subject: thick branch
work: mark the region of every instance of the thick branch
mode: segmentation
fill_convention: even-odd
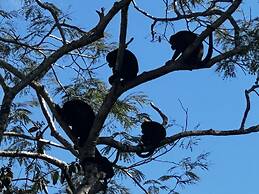
[[[1,74],[0,75],[0,84],[3,89],[4,93],[7,93],[9,90],[10,89],[5,82],[5,81]]]
[[[238,129],[228,130],[216,130],[212,129],[206,130],[197,130],[187,131],[181,132],[165,139],[165,140],[161,142],[160,146],[165,146],[169,144],[172,144],[178,140],[188,137],[199,136],[230,136],[245,135],[247,134],[259,132],[259,125],[257,125],[242,130]],[[105,144],[120,150],[122,152],[136,152],[141,150],[142,151],[146,151],[150,150],[148,148],[144,148],[140,146],[131,146],[124,144],[109,137],[99,137],[98,144]]]
[[[0,142],[1,142],[3,134],[3,133],[6,129],[8,121],[8,118],[11,110],[11,106],[13,101],[15,97],[15,96],[11,89],[9,92],[5,93],[4,97],[3,98],[2,103],[0,107]]]
[[[49,70],[54,63],[63,56],[69,52],[87,45],[92,43],[103,37],[103,35],[104,31],[108,24],[112,19],[120,10],[120,9],[131,2],[131,0],[122,0],[119,2],[114,3],[114,5],[107,14],[103,17],[95,27],[79,39],[65,45],[64,45],[58,49],[54,52],[48,57],[36,68],[29,73],[26,77],[26,79],[24,79],[16,86],[21,90],[28,85],[34,80],[41,79]]]
[[[94,148],[96,144],[96,140],[107,116],[109,113],[113,105],[114,104],[121,93],[116,91],[119,91],[121,86],[117,83],[115,84],[114,84],[110,91],[105,98],[101,107],[97,115],[91,130],[89,134],[88,141],[87,141],[89,144],[84,145],[82,157],[88,156],[87,150],[86,148],[90,143],[90,147]],[[128,6],[130,2],[129,0],[128,3],[124,5],[124,6],[121,11],[121,15],[120,36],[120,41],[119,48],[116,60],[116,64],[117,70],[119,69],[122,64],[125,46],[127,30],[127,24]],[[104,19],[102,18],[100,22]],[[115,6],[117,3],[113,5]],[[92,153],[94,150],[93,148]]]
[[[50,156],[45,154],[33,153],[25,151],[19,151],[21,152],[13,151],[0,151],[0,156],[3,157],[11,157],[16,158],[14,157],[27,158],[40,159],[45,161],[58,167],[63,170],[66,170],[68,168],[67,164],[60,160],[54,158]]]

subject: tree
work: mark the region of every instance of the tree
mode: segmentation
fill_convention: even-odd
[[[129,193],[125,185],[120,184],[112,179],[108,181],[108,187],[102,171],[95,162],[82,163],[88,158],[94,158],[96,153],[95,147],[102,148],[102,154],[112,161],[117,176],[131,178],[144,193],[157,193],[164,189],[169,193],[177,193],[177,187],[195,183],[200,179],[195,170],[199,168],[208,169],[207,153],[202,153],[193,161],[189,156],[176,163],[168,161],[169,174],[164,175],[157,179],[146,180],[144,175],[138,168],[152,163],[177,147],[191,148],[196,144],[195,137],[200,136],[233,136],[259,132],[259,125],[246,126],[251,106],[250,93],[257,93],[258,83],[258,47],[259,43],[258,18],[252,18],[248,21],[236,14],[241,5],[241,0],[230,1],[224,0],[206,2],[198,0],[189,2],[184,0],[164,1],[157,3],[164,14],[160,17],[156,17],[140,7],[135,1],[127,0],[118,1],[95,12],[98,20],[94,26],[86,30],[78,25],[73,25],[69,14],[63,12],[55,4],[38,0],[23,0],[20,7],[15,10],[0,9],[1,22],[0,37],[0,82],[3,95],[0,110],[0,127],[1,147],[0,156],[4,158],[0,176],[0,189],[7,193],[36,193],[40,192],[51,193],[51,186],[57,186],[60,193],[94,193],[102,192],[113,193]],[[135,152],[150,151],[151,147],[139,145],[139,133],[135,134],[132,129],[138,128],[146,114],[143,114],[144,106],[148,106],[150,101],[143,93],[130,93],[131,90],[144,84],[148,84],[172,72],[189,71],[190,67],[182,63],[208,36],[212,31],[214,36],[214,55],[204,67],[193,67],[191,73],[216,66],[216,70],[226,77],[237,77],[239,69],[247,73],[252,77],[256,77],[255,83],[245,91],[246,105],[239,129],[221,130],[208,129],[202,130],[190,129],[185,125],[162,141],[153,156],[136,162]],[[111,86],[107,84],[108,77],[102,78],[98,73],[102,72],[102,61],[108,52],[118,47],[110,41],[110,35],[107,31],[108,25],[120,14],[120,27],[117,62],[115,68],[121,69],[125,47],[138,42],[127,35],[128,23],[131,19],[127,11],[132,11],[142,15],[143,20],[152,20],[150,35],[153,44],[167,42],[173,30],[177,31],[181,28],[187,29],[200,34],[194,43],[175,61],[169,60],[161,61],[160,66],[139,74],[134,80],[121,84],[118,80]],[[79,98],[90,104],[94,109],[96,117],[88,138],[82,149],[77,147],[77,140],[71,132],[71,128],[62,120],[55,107],[65,101],[72,98]],[[161,108],[152,104],[152,109],[162,117],[167,130],[177,126],[172,120],[167,124],[166,117]],[[188,122],[188,110],[181,104],[186,115],[186,122]],[[16,167],[23,167],[20,173],[15,172]],[[184,27],[176,25],[178,21],[184,22]],[[145,180],[148,189],[139,182]],[[168,181],[175,186],[167,186]],[[141,60],[141,53],[137,59]],[[63,156],[57,156],[61,152]]]

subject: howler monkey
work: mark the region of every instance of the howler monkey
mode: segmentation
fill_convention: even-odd
[[[72,134],[78,141],[78,147],[82,147],[87,140],[95,118],[95,114],[93,110],[90,105],[88,105],[85,101],[75,99],[65,102],[62,108],[57,105],[56,104],[56,109],[61,118],[67,125],[72,126]],[[114,175],[113,165],[107,158],[102,156],[96,147],[95,152],[95,157],[93,158],[87,158],[81,163],[84,167],[85,162],[93,162],[97,164],[98,171],[106,172],[105,173],[105,179],[112,178]]]
[[[171,36],[169,41],[171,45],[172,50],[175,50],[174,54],[172,58],[173,61],[181,54],[195,41],[198,36],[198,35],[190,31],[180,31],[175,34]],[[183,60],[184,64],[188,65],[192,68],[193,67],[203,67],[207,64],[210,59],[212,55],[213,49],[213,40],[212,31],[209,36],[209,43],[208,52],[204,60],[202,60],[203,54],[203,43],[200,43],[198,47],[192,51],[192,53],[185,59]]]
[[[98,171],[104,172],[105,173],[105,177],[103,178],[107,179],[112,178],[114,176],[113,163],[114,162],[110,162],[106,157],[102,156],[98,150],[96,148],[95,153],[95,158],[87,158],[81,163],[83,166],[88,162],[97,164],[97,167]]]
[[[121,66],[119,71],[118,72],[115,68],[116,64],[116,60],[118,52],[118,49],[115,49],[107,54],[106,59],[106,60],[108,63],[109,67],[111,67],[113,72],[113,75],[109,77],[109,83],[112,85],[116,79],[118,79],[123,82],[127,82],[132,80],[137,76],[138,70],[138,62],[136,57],[132,52],[127,49],[124,50],[124,55]]]
[[[57,111],[60,115],[62,119],[67,125],[72,126],[72,134],[78,141],[78,146],[81,147],[83,146],[87,139],[95,118],[95,114],[93,110],[90,105],[83,101],[81,100],[76,99],[65,102],[62,108],[60,108],[57,104],[56,109]]]
[[[141,152],[138,152],[136,153],[139,157],[146,158],[152,155],[157,147],[158,147],[160,143],[166,136],[166,131],[164,127],[160,123],[153,121],[149,120],[145,120],[141,125],[142,131],[141,141],[141,145],[148,146],[152,148],[149,152],[145,154]]]

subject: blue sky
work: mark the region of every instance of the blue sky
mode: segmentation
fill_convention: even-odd
[[[240,73],[237,78],[223,80],[221,75],[215,73],[215,67],[210,69],[187,72],[175,72],[135,88],[128,92],[144,91],[149,97],[149,98],[165,112],[171,121],[175,120],[180,124],[184,124],[185,120],[185,115],[181,107],[178,98],[189,111],[189,129],[193,129],[197,124],[201,124],[199,129],[215,129],[222,130],[239,128],[245,106],[244,90],[249,88],[255,80],[253,76]],[[182,157],[190,155],[195,156],[202,152],[210,152],[209,160],[211,165],[208,171],[200,171],[201,181],[197,184],[179,190],[181,194],[227,194],[231,193],[240,194],[246,193],[251,194],[258,194],[259,190],[258,178],[259,168],[259,151],[255,148],[259,148],[259,134],[251,134],[251,135],[231,137],[201,137],[199,145],[195,147],[192,153],[184,150],[172,151],[164,158],[176,161]],[[164,41],[161,43],[150,43],[150,27],[151,21],[138,13],[131,7],[129,14],[128,39],[134,36],[134,40],[130,45],[129,49],[133,51],[138,58],[140,66],[140,73],[158,67],[162,65],[171,58],[172,52],[169,45]],[[104,6],[108,11],[113,1],[81,1],[57,0],[52,2],[59,4],[68,11],[74,20],[74,24],[77,24],[86,29],[95,25],[98,17],[95,11]],[[147,10],[153,15],[160,16],[162,8],[156,1],[144,0],[138,5]],[[257,115],[259,115],[258,100],[254,94],[252,100],[252,108],[247,123],[247,127],[258,123]],[[112,41],[118,41],[119,17],[116,17],[107,28],[107,32],[112,33]],[[149,166],[144,168],[148,176],[155,178],[164,174],[159,163],[155,163],[151,165],[152,169],[152,175]],[[259,5],[257,1],[246,1],[245,14],[249,16],[249,7],[253,16],[259,16],[255,7]],[[112,71],[107,68],[103,68],[97,75],[106,80]],[[179,130],[174,126],[167,130],[169,134],[173,134]],[[130,187],[133,194],[142,192],[136,187]],[[16,6],[17,1],[13,0],[8,0],[9,6]],[[0,6],[3,6],[6,1],[0,0]],[[155,113],[152,118],[160,119]]]

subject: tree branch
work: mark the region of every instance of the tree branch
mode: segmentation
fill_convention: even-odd
[[[56,143],[49,140],[44,139],[40,139],[27,135],[14,132],[5,132],[4,131],[3,136],[16,137],[17,137],[29,140],[41,142],[43,144],[47,144],[51,146],[52,146],[66,150],[68,150],[67,148],[61,145]]]
[[[216,130],[212,129],[206,130],[194,130],[181,132],[177,134],[171,136],[162,141],[159,147],[168,145],[173,143],[179,140],[187,137],[198,136],[230,136],[245,135],[247,134],[259,132],[259,125],[256,125],[242,130],[238,129],[228,130]],[[131,146],[127,144],[124,144],[109,137],[99,137],[97,144],[105,144],[120,150],[122,152],[137,152],[141,150],[142,151],[147,151],[149,150],[140,146]]]
[[[43,101],[43,100],[39,93],[37,93],[38,98],[43,114],[45,117],[51,130],[51,135],[52,135],[60,142],[72,152],[70,153],[72,153],[77,157],[78,157],[78,153],[73,149],[73,145],[72,145],[64,138],[59,134],[54,126],[54,123],[47,109],[45,101]]]
[[[33,82],[29,85],[36,90],[43,98],[47,103],[49,108],[56,118],[59,124],[64,130],[65,132],[72,141],[74,142],[76,141],[74,137],[71,132],[71,130],[62,120],[57,112],[55,108],[55,104],[51,99],[48,94],[46,90],[45,92],[45,88],[35,81],[31,81]],[[19,71],[11,65],[8,63],[2,60],[0,60],[0,67],[2,67],[4,68],[16,76],[21,79],[25,79],[25,76]],[[67,143],[69,144],[64,144],[71,152],[75,154],[74,148],[73,148],[71,144]],[[3,114],[0,114],[0,118],[2,117],[7,116]],[[0,124],[2,123],[1,122],[8,121],[6,120],[2,120],[0,119]],[[65,143],[66,142],[64,138],[61,143]],[[1,107],[0,113],[1,113],[2,108]],[[0,130],[1,129],[1,125],[0,125]],[[9,114],[10,113],[8,113],[7,118]],[[54,135],[56,134],[55,132]]]
[[[62,46],[54,52],[48,57],[44,59],[42,63],[28,74],[18,85],[17,83],[17,87],[21,90],[28,85],[34,80],[37,80],[42,78],[49,70],[54,63],[63,56],[69,52],[87,45],[92,43],[103,37],[103,34],[105,29],[114,16],[125,6],[129,4],[132,0],[121,0],[120,2],[116,2],[106,15],[99,22],[96,26],[80,38],[77,40],[72,41],[72,42]]]
[[[59,31],[60,35],[61,35],[63,44],[66,44],[66,40],[64,32],[59,22],[58,15],[57,11],[52,7],[56,7],[52,4],[48,3],[43,3],[39,0],[36,0],[36,3],[42,8],[49,11],[51,14]]]
[[[63,170],[66,170],[68,167],[68,165],[62,161],[54,158],[50,156],[45,154],[33,153],[25,151],[18,151],[20,152],[14,151],[1,151],[0,149],[0,156],[3,157],[11,157],[16,158],[14,157],[25,158],[40,159],[45,161],[58,167]]]
[[[3,89],[4,93],[7,93],[10,89],[6,84],[4,79],[0,73],[0,84]]]
[[[95,148],[97,138],[105,120],[110,111],[110,110],[117,99],[120,95],[121,94],[117,92],[121,86],[117,83],[112,86],[112,87],[110,91],[105,98],[101,106],[93,124],[91,131],[90,131],[87,143],[84,146],[82,150],[82,157],[87,157],[89,153],[86,153],[90,150],[86,149],[89,145],[91,148]],[[125,47],[127,28],[127,18],[128,6],[130,2],[129,0],[128,3],[123,6],[125,7],[122,7],[121,14],[120,36],[120,42],[118,51],[116,59],[116,64],[117,70],[119,69],[123,61],[123,58]],[[95,149],[92,149],[90,155],[92,155]],[[115,2],[114,6],[118,4],[116,3]]]

